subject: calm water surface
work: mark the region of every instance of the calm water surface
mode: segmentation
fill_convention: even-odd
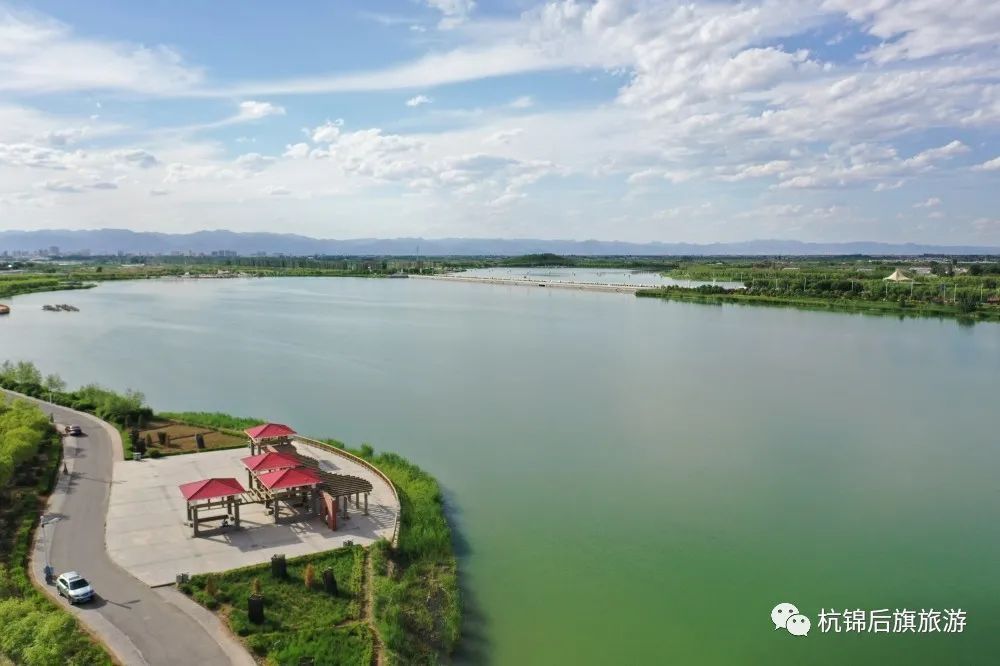
[[[505,664],[690,664],[995,663],[1000,657],[1000,481],[996,420],[1000,327],[760,308],[671,303],[622,295],[429,281],[425,280],[297,279],[109,283],[91,291],[17,297],[12,315],[0,319],[0,357],[31,360],[75,384],[95,381],[120,389],[136,386],[159,409],[216,410],[288,422],[301,431],[399,451],[436,475],[446,489],[458,535],[468,614],[464,662]],[[961,635],[820,634],[815,621],[820,608],[966,608],[969,628]],[[793,602],[814,621],[806,639],[774,631],[768,612],[779,601]],[[73,302],[80,313],[42,313],[45,302]]]

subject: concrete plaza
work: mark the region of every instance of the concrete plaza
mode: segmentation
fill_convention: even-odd
[[[338,520],[338,531],[332,531],[317,517],[276,525],[261,503],[241,506],[241,526],[224,528],[216,533],[194,537],[186,521],[186,503],[177,487],[181,484],[213,477],[234,477],[246,486],[246,471],[239,459],[250,455],[247,448],[184,455],[138,461],[115,461],[106,526],[106,546],[111,559],[135,577],[152,586],[173,583],[178,573],[193,574],[220,571],[266,562],[276,553],[292,557],[341,547],[348,539],[356,544],[367,545],[381,538],[391,539],[400,508],[391,488],[381,477],[357,462],[297,440],[294,444],[302,453],[318,460],[324,471],[361,477],[370,481],[374,487],[369,499],[369,516],[350,504],[349,520]]]

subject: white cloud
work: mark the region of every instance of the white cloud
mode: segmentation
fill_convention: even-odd
[[[992,0],[964,0],[952,3],[944,3],[933,0],[825,0],[824,9],[842,11],[871,35],[883,41],[864,56],[879,64],[902,60],[913,60],[957,52],[993,49],[1000,40],[1000,6]]]
[[[283,107],[267,102],[248,100],[240,103],[238,114],[234,120],[240,122],[260,119],[270,116],[281,115],[285,115],[286,111]]]
[[[958,140],[955,140],[943,146],[928,149],[919,153],[903,163],[907,166],[922,169],[929,167],[936,161],[947,160],[959,155],[969,152],[969,148],[964,144]]]
[[[337,140],[340,135],[340,128],[344,122],[339,119],[335,121],[327,121],[322,125],[312,130],[310,135],[313,142],[322,143],[331,143]]]
[[[142,149],[128,149],[124,150],[117,150],[112,153],[113,157],[125,163],[137,166],[141,168],[151,168],[159,163],[156,157],[147,151]]]
[[[897,189],[901,187],[905,182],[903,179],[898,179],[894,181],[886,181],[878,182],[872,190],[876,192],[879,192]]]
[[[475,0],[425,0],[426,4],[430,7],[442,13],[442,18],[439,24],[439,28],[446,29],[453,28],[465,22],[475,7]]]
[[[743,165],[739,166],[734,173],[726,174],[719,177],[723,180],[732,182],[753,178],[757,178],[780,175],[791,168],[792,162],[788,160],[774,160],[759,164]]]
[[[968,147],[956,140],[942,146],[928,149],[905,159],[900,158],[894,148],[886,144],[834,144],[828,152],[813,158],[811,162],[800,160],[797,166],[783,172],[781,182],[776,186],[780,189],[804,189],[850,187],[866,183],[876,182],[875,191],[895,188],[884,183],[903,180],[931,170],[941,163],[968,152]]]
[[[433,101],[431,98],[425,95],[417,95],[407,100],[404,104],[408,107],[417,107],[422,105],[429,104]]]
[[[203,81],[201,71],[185,64],[177,52],[165,46],[147,47],[133,44],[104,42],[77,37],[68,26],[43,16],[23,11],[16,12],[0,5],[0,91],[26,93],[45,93],[57,91],[100,90],[120,90],[157,95],[180,93]]]
[[[944,132],[990,151],[1000,115],[997,54],[984,36],[990,36],[996,9],[978,0],[943,9],[929,0],[747,0],[745,3],[673,0],[549,0],[515,18],[475,16],[472,2],[432,2],[450,31],[407,38],[415,50],[413,59],[374,69],[339,70],[328,75],[235,84],[232,80],[208,80],[173,51],[80,38],[68,27],[32,15],[12,31],[10,17],[0,20],[0,95],[19,102],[60,90],[109,92],[100,118],[64,117],[0,103],[0,199],[4,202],[4,224],[39,225],[38,206],[46,206],[45,223],[81,224],[125,216],[145,205],[151,225],[197,224],[197,209],[236,226],[264,222],[280,209],[282,217],[324,235],[331,224],[352,233],[395,233],[432,229],[452,234],[479,234],[485,218],[529,234],[658,234],[662,227],[641,225],[657,213],[678,222],[671,230],[748,236],[799,229],[795,217],[842,222],[875,218],[828,212],[842,205],[837,189],[864,187],[859,198],[900,201],[896,196],[871,197],[906,185],[923,197],[934,191],[949,201],[949,218],[972,220],[989,210],[974,210],[982,191],[970,187],[970,196],[954,197],[955,177],[963,175],[980,188],[970,170],[996,172],[1000,157],[974,166],[959,158],[971,152],[959,139],[939,146],[927,143]],[[348,126],[342,120],[323,122],[337,107],[295,106],[310,128],[299,135],[271,122],[254,147],[258,151],[234,157],[232,139],[214,140],[211,130],[286,114],[268,95],[407,89],[411,108],[429,102],[435,86],[526,73],[562,71],[584,94],[538,109],[529,95],[498,103],[472,99],[468,109],[405,113],[386,120],[385,128]],[[102,118],[128,119],[134,100],[150,96],[214,97],[234,106],[222,120],[179,128],[150,127],[157,115],[142,113],[117,126]],[[91,58],[89,74],[68,59],[65,73],[46,65],[38,44],[58,50],[82,45],[110,55],[113,73],[102,72]],[[708,198],[717,204],[705,227],[685,226],[665,212]],[[842,39],[831,63],[830,49],[803,47],[834,33],[849,35],[862,31],[884,42],[882,46],[858,53],[855,39]],[[767,227],[761,217],[736,217],[740,211],[772,206],[770,218],[787,226]],[[149,197],[169,183],[170,196],[149,207]],[[43,67],[35,87],[26,87],[26,71]],[[532,81],[518,79],[525,92],[544,90]],[[218,102],[172,100],[203,109]],[[287,190],[296,197],[272,197],[272,190]],[[544,189],[558,177],[567,187]]]
[[[497,144],[502,145],[507,144],[517,137],[523,134],[523,130],[520,128],[512,128],[510,129],[501,130],[491,134],[484,139],[484,142],[488,144]]]
[[[974,170],[983,171],[995,171],[1000,170],[1000,155],[998,157],[980,164],[973,167]]]
[[[914,208],[932,208],[940,206],[942,202],[940,198],[936,197],[931,197],[922,202],[919,202],[913,205]]]
[[[259,153],[248,153],[238,156],[235,160],[235,164],[239,167],[248,171],[255,172],[262,171],[275,162],[274,158],[267,157]]]
[[[45,190],[52,192],[63,193],[80,193],[84,191],[83,188],[78,185],[62,180],[49,180],[40,184],[40,187]]]

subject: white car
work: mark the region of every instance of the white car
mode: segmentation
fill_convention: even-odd
[[[88,581],[76,572],[66,572],[58,577],[56,583],[57,590],[60,595],[66,597],[71,604],[82,603],[92,600],[95,593]]]

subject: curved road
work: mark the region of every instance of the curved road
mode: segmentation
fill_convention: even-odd
[[[45,528],[50,562],[57,573],[75,569],[90,580],[98,595],[97,601],[79,606],[79,618],[105,640],[120,659],[130,666],[136,664],[175,666],[181,664],[223,665],[244,662],[239,657],[231,658],[205,628],[151,588],[131,576],[111,561],[105,547],[105,525],[115,452],[121,452],[120,437],[98,418],[41,401],[32,400],[61,423],[81,425],[85,437],[65,438],[65,459],[70,471],[69,479],[62,477],[50,503],[50,516],[59,519]],[[35,552],[35,560],[43,559],[40,542]],[[40,570],[45,561],[35,561],[35,569]]]

